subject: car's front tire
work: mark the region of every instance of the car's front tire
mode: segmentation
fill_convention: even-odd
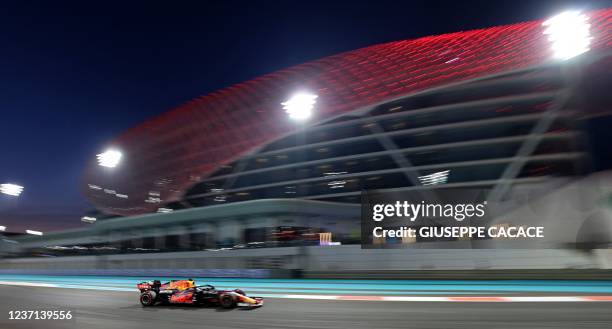
[[[144,291],[140,296],[140,301],[142,305],[146,307],[155,305],[156,299],[156,293],[153,291]]]
[[[219,303],[221,307],[226,308],[232,308],[236,306],[236,300],[234,296],[230,294],[221,294],[223,295],[219,296]]]

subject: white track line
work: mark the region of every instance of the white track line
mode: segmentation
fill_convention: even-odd
[[[0,281],[0,285],[7,285],[24,286],[43,287],[59,287],[55,284],[41,283],[27,282],[21,281]]]
[[[456,296],[452,297],[424,296],[354,296],[348,295],[344,296],[324,295],[280,295],[276,298],[303,299],[328,300],[359,301],[393,301],[416,302],[585,302],[602,301],[612,302],[612,296],[521,296]]]

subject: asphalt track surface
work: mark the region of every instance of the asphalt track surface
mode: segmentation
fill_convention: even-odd
[[[0,329],[19,328],[174,328],[178,329],[201,328],[418,328],[604,328],[612,329],[612,302],[542,302],[500,303],[478,302],[404,302],[325,300],[268,298],[262,308],[250,310],[226,310],[215,308],[180,306],[160,306],[144,308],[138,303],[138,292],[29,286],[0,285]],[[8,320],[9,310],[70,310],[74,316],[72,320]],[[607,287],[609,283],[594,283],[595,286]],[[528,294],[539,294],[533,291]]]

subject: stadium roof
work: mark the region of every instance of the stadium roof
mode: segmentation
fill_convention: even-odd
[[[302,128],[303,124],[291,121],[283,110],[281,104],[297,91],[308,91],[317,95],[316,113],[307,124],[314,124],[348,112],[401,96],[461,81],[533,66],[552,60],[552,51],[541,20],[522,23],[386,43],[342,53],[288,68],[228,87],[195,99],[165,113],[135,126],[109,142],[110,146],[120,149],[124,156],[119,167],[110,169],[99,167],[93,158],[85,173],[85,194],[101,210],[112,214],[131,215],[155,211],[161,204],[145,202],[152,193],[162,199],[162,204],[180,199],[187,189],[221,166],[276,139]],[[612,17],[612,8],[587,13],[590,19],[592,39],[591,51],[608,50],[612,41],[609,28]]]

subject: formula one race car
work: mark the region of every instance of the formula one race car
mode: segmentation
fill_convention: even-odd
[[[192,279],[186,280],[173,280],[163,284],[158,280],[143,282],[137,285],[138,290],[141,292],[140,301],[143,306],[152,306],[157,303],[164,304],[187,304],[213,306],[220,306],[224,308],[245,307],[259,307],[263,305],[263,298],[259,297],[247,297],[245,293],[240,289],[228,290],[217,290],[211,285],[196,286]]]

